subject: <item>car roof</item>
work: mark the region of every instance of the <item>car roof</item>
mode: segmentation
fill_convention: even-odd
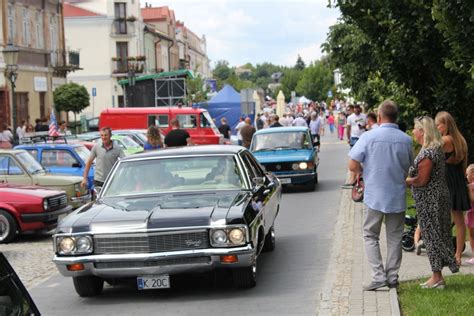
[[[259,130],[254,135],[271,133],[284,132],[304,132],[308,131],[308,127],[300,126],[292,126],[290,127],[277,127],[267,128]]]
[[[24,149],[0,149],[0,153],[9,153],[13,154],[22,153],[24,152],[27,153]]]
[[[84,146],[83,144],[79,143],[34,143],[30,144],[24,144],[16,146],[15,147],[15,148],[20,149],[33,148],[37,147],[44,148],[63,148],[80,147]]]
[[[129,160],[133,160],[143,158],[158,157],[181,156],[199,155],[218,154],[228,154],[233,155],[247,149],[243,147],[235,145],[200,145],[198,146],[189,146],[168,148],[162,149],[136,154],[122,158],[123,161]]]

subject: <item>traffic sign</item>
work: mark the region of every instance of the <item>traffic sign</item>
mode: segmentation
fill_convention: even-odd
[[[92,89],[92,96],[95,97],[96,95],[96,89],[94,86]]]
[[[331,90],[328,90],[327,95],[330,99],[333,95]]]

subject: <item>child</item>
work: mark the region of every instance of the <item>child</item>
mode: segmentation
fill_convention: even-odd
[[[466,174],[468,182],[468,189],[471,202],[471,209],[466,212],[466,217],[465,222],[469,232],[470,240],[471,251],[473,257],[465,261],[466,264],[474,265],[474,164],[470,164],[466,170]]]

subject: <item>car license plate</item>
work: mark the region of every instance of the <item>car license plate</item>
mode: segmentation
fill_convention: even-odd
[[[291,184],[291,178],[281,178],[280,181],[282,184]]]
[[[143,276],[138,276],[137,279],[137,285],[139,290],[155,289],[164,288],[170,288],[170,286],[169,275],[147,275]]]

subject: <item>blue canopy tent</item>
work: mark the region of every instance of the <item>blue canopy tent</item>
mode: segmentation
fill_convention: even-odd
[[[242,116],[241,111],[241,106],[240,95],[231,85],[225,85],[207,104],[207,106],[200,105],[200,107],[206,108],[209,112],[212,118],[216,120],[216,125],[220,127],[220,119],[224,116],[227,120],[229,125],[232,129],[232,133],[235,134],[235,128],[239,121],[239,118]]]

